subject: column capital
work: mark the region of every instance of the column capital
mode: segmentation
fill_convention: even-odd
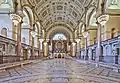
[[[20,15],[16,14],[10,14],[10,20],[11,18],[15,26],[16,25],[17,27],[18,23],[22,22],[22,17]]]
[[[50,39],[44,39],[44,42],[49,42]]]
[[[44,40],[45,39],[40,39],[38,40],[42,43]]]
[[[74,42],[72,42],[72,45],[75,46],[77,44]]]
[[[80,39],[75,39],[75,40],[78,44],[80,41]]]
[[[102,25],[105,25],[109,19],[109,15],[105,14],[104,15],[100,15],[97,19],[97,22]]]

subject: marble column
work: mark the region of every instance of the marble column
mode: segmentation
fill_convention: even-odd
[[[99,23],[97,23],[98,25],[97,38],[98,38],[97,47],[97,51],[96,60],[97,62],[102,60],[99,58],[102,57],[101,50],[101,27]]]
[[[43,54],[42,55],[43,49],[43,39],[39,39],[39,58],[41,58]]]
[[[22,17],[20,15],[14,14],[10,14],[10,18],[11,18],[14,25],[17,29],[17,56],[21,56],[21,31]]]
[[[76,39],[77,45],[77,52],[76,57],[79,58],[80,56],[80,39]]]
[[[21,44],[21,23],[18,24],[18,28],[17,39],[17,55],[20,56],[21,56],[22,53],[21,52],[22,47]],[[22,59],[22,58],[21,57],[21,59]]]
[[[84,59],[87,60],[88,60],[88,56],[87,45],[87,38],[85,38],[85,54]]]
[[[12,38],[13,40],[17,40],[17,31],[16,33],[17,26],[16,28],[13,22],[12,25]]]
[[[76,55],[76,43],[74,42],[72,42],[72,57],[75,57]]]
[[[34,55],[34,37],[32,37],[32,48],[31,59],[33,59]]]
[[[44,44],[44,57],[47,57],[48,55],[48,42],[46,41],[42,44]]]

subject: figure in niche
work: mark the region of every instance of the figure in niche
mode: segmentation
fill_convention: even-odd
[[[120,9],[120,7],[119,0],[110,0],[109,3],[108,8],[111,9]]]
[[[11,5],[10,1],[6,0],[0,0],[0,8],[10,8],[11,6]]]
[[[7,37],[7,28],[2,28],[1,33],[1,35]]]
[[[15,0],[13,6],[15,12],[17,12],[17,9],[18,5],[17,0]]]
[[[0,52],[4,51],[3,50],[3,46],[4,45],[0,44]]]
[[[118,0],[111,0],[111,5],[117,5]]]

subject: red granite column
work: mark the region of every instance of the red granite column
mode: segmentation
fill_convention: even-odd
[[[43,39],[39,39],[39,58],[42,58],[43,54],[42,55],[43,45]]]
[[[21,22],[17,24],[19,25],[15,27],[17,27],[17,56],[21,56],[21,47],[22,49],[21,44]]]
[[[14,25],[17,30],[17,56],[21,57],[19,56],[21,56],[21,31],[22,17],[20,15],[14,14],[10,14],[10,17]],[[20,60],[20,58],[18,59]]]
[[[32,37],[32,48],[31,59],[35,59],[33,58],[34,56],[34,37]]]

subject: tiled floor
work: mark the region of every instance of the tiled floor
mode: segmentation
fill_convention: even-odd
[[[38,61],[35,63],[27,65],[22,68],[21,67],[17,67],[13,69],[9,69],[3,72],[0,72],[0,83],[120,83],[120,73],[115,72],[108,70],[100,68],[93,67],[89,65],[86,65],[82,63],[80,63],[74,60],[68,59],[50,59],[52,60]]]

